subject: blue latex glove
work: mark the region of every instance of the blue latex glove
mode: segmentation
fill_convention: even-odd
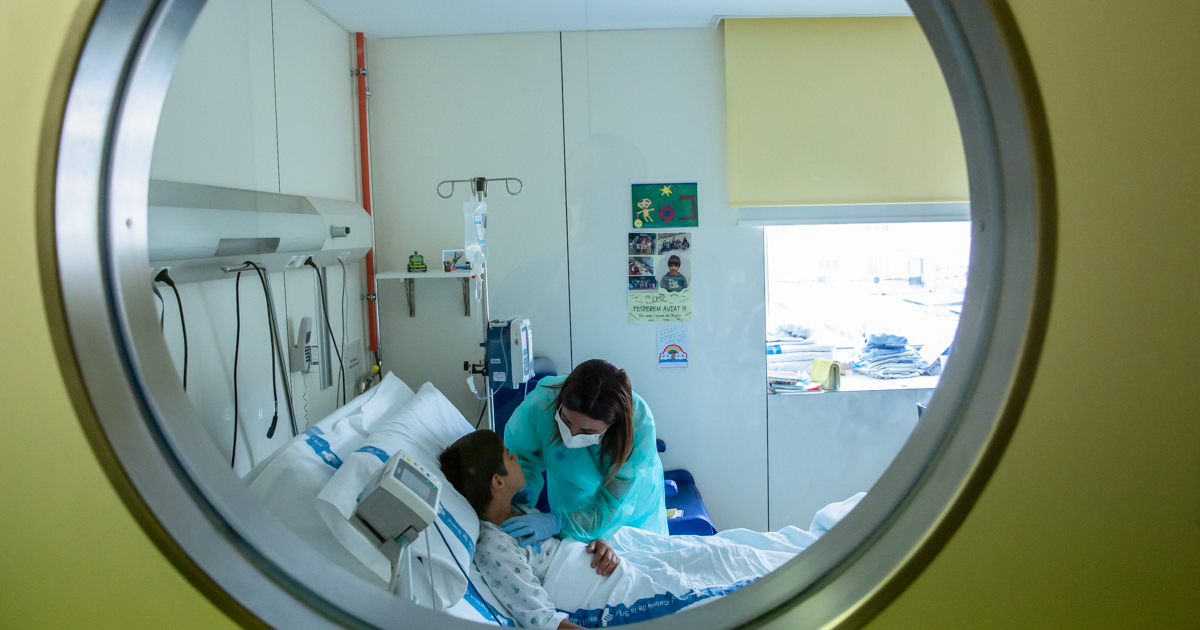
[[[511,518],[505,521],[501,527],[503,531],[519,541],[519,547],[525,547],[540,542],[561,533],[561,519],[556,513],[549,513],[542,513],[528,514]]]

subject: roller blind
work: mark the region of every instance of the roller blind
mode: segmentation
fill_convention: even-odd
[[[878,214],[880,204],[952,204],[941,207],[967,209],[968,191],[965,158],[950,95],[933,54],[914,17],[868,17],[864,18],[735,19],[725,21],[726,72],[730,205],[736,207],[775,207],[774,215],[787,214],[787,207],[817,205],[854,215],[856,206],[870,206]]]

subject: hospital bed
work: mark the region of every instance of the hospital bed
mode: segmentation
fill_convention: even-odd
[[[259,464],[244,479],[252,493],[298,537],[335,564],[376,587],[386,590],[391,576],[390,562],[350,524],[345,506],[352,508],[367,479],[392,453],[402,449],[431,470],[438,471],[436,457],[448,444],[474,429],[438,390],[428,383],[415,392],[390,372],[380,383],[304,431]],[[443,492],[438,518],[441,529],[428,528],[412,546],[415,563],[411,588],[416,601],[455,616],[489,624],[515,626],[471,563],[479,525],[477,516],[463,498],[451,489]]]
[[[400,449],[440,477],[436,456],[455,440],[475,429],[432,384],[427,383],[415,392],[390,372],[376,387],[354,399],[296,437],[258,465],[244,478],[251,492],[299,538],[333,562],[377,588],[386,589],[393,574],[392,565],[348,520],[369,477]],[[463,618],[495,625],[515,626],[473,563],[474,549],[479,532],[479,520],[467,501],[441,478],[443,488],[435,526],[426,528],[410,548],[415,560],[408,587],[418,603]],[[721,539],[724,533],[712,537],[676,536],[660,538],[691,545],[732,544],[739,541]]]

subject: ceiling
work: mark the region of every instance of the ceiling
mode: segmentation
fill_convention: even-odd
[[[349,32],[363,32],[370,39],[465,34],[562,31],[661,29],[713,27],[723,17],[812,17],[912,15],[906,0],[307,0]]]

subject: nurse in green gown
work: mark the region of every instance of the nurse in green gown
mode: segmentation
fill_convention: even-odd
[[[627,372],[606,361],[595,359],[581,363],[568,376],[543,378],[512,415],[503,433],[507,450],[517,455],[528,484],[516,500],[533,504],[542,490],[542,471],[547,472],[547,490],[550,512],[513,517],[504,523],[502,529],[527,546],[557,535],[586,542],[600,538],[609,538],[623,525],[667,535],[663,471],[657,452],[654,421],[648,406],[632,389]]]

